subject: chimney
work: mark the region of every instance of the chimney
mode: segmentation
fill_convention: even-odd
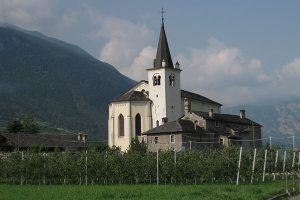
[[[188,98],[184,98],[184,113],[187,117],[188,114],[191,110],[190,100]]]
[[[77,136],[78,141],[82,141],[83,135],[80,131]]]
[[[196,121],[198,120],[194,121],[194,129],[196,132],[197,128],[198,121]]]
[[[210,109],[209,113],[209,117],[212,118],[213,116],[213,109]]]
[[[162,118],[162,120],[163,124],[168,122],[168,118],[166,117]]]
[[[83,134],[82,136],[82,140],[84,143],[87,142],[87,137],[88,135],[87,134]]]
[[[240,117],[241,119],[245,119],[245,110],[240,110]]]

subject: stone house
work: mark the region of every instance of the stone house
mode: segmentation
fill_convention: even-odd
[[[65,150],[69,148],[80,150],[84,150],[87,149],[89,144],[91,144],[87,139],[87,135],[80,133],[77,136],[75,135],[52,134],[43,132],[45,133],[32,134],[14,133],[0,133],[0,151],[11,151],[15,149],[23,150],[27,150],[32,148],[41,147],[48,151],[53,151],[54,149]]]
[[[149,151],[166,150],[172,149],[173,150],[180,151],[189,149],[198,148],[196,149],[207,147],[215,147],[215,143],[208,143],[216,140],[214,133],[208,132],[202,128],[198,125],[189,120],[178,119],[178,120],[166,123],[162,125],[149,130],[143,133],[144,140],[146,140],[147,146]],[[206,143],[206,146],[201,145],[202,143]]]

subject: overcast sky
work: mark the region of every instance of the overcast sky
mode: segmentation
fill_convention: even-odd
[[[146,79],[146,69],[152,66],[158,40],[161,21],[160,11],[163,6],[166,11],[165,16],[165,27],[172,56],[174,62],[179,61],[183,70],[181,78],[183,88],[205,95],[228,106],[261,102],[292,96],[300,96],[300,26],[300,1],[294,0],[253,0],[249,1],[235,0],[204,0],[184,1],[176,0],[162,1],[154,0],[148,1],[132,0],[0,0],[0,22],[9,23],[30,30],[36,30],[53,37],[78,45],[97,58],[113,65],[122,73],[135,80]]]

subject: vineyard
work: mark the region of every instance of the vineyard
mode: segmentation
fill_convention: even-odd
[[[240,183],[260,183],[264,181],[271,181],[275,179],[281,179],[283,172],[287,172],[298,171],[300,162],[298,152],[272,149],[260,150],[243,150],[232,147],[221,149],[210,149],[198,151],[194,150],[182,152],[175,152],[171,150],[152,153],[148,152],[129,151],[125,153],[115,149],[110,149],[99,151],[92,149],[85,151],[73,151],[45,153],[25,152],[0,153],[0,182],[8,184],[118,184],[189,184],[224,183],[235,184],[238,178]]]

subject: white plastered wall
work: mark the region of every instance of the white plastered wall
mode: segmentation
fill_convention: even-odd
[[[108,139],[108,143],[110,147],[115,146],[120,147],[122,151],[126,151],[129,147],[131,139],[135,137],[135,116],[139,113],[141,116],[141,131],[143,132],[149,130],[151,127],[151,118],[150,101],[144,102],[113,102],[109,105],[109,109],[108,132],[109,132]],[[124,118],[124,136],[119,136],[119,125],[118,118],[121,113]]]
[[[159,125],[163,124],[162,123],[162,118],[168,117],[168,121],[173,121],[178,119],[181,115],[181,101],[180,78],[180,71],[176,69],[160,68],[148,70],[148,78],[149,98],[153,101],[152,108],[152,121],[153,127],[156,127],[156,121],[159,121]],[[160,76],[161,78],[160,85],[153,86],[153,76]],[[175,86],[173,87],[169,85],[169,78],[170,74],[174,74],[175,78]]]

